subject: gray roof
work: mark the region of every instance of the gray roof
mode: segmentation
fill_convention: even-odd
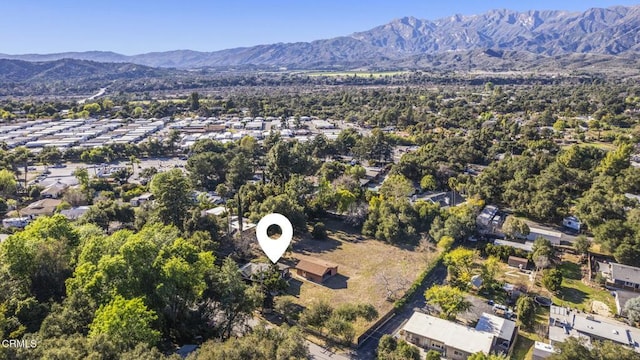
[[[610,267],[611,277],[614,280],[626,281],[631,283],[640,284],[640,268],[635,267],[616,263],[610,263]]]
[[[563,342],[567,337],[585,338],[587,341],[605,339],[621,344],[627,345],[637,352],[640,352],[640,329],[631,327],[624,323],[616,321],[612,319],[596,315],[583,313],[567,308],[552,305],[550,309],[550,315],[549,338],[552,342]]]
[[[556,231],[538,228],[534,227],[530,227],[530,232],[528,236],[527,235],[527,240],[534,241],[539,237],[542,237],[549,240],[552,245],[560,245],[562,238],[563,238],[562,233]]]
[[[269,270],[272,264],[266,263],[248,263],[240,267],[240,271],[243,277],[247,279],[251,279],[253,275],[256,275],[265,272]],[[289,266],[279,263],[275,264],[281,272],[286,270],[290,268]]]
[[[515,322],[507,319],[486,313],[482,313],[481,317],[480,317],[476,326],[476,330],[491,333],[497,337],[501,339],[507,340],[511,340],[515,331],[516,326]]]
[[[499,239],[495,239],[494,241],[494,245],[502,245],[509,246],[529,252],[533,252],[533,242],[529,241],[525,241],[524,243],[505,240]]]
[[[469,353],[483,352],[489,355],[493,341],[493,334],[481,331],[452,322],[428,315],[416,312],[414,313],[404,326],[403,330],[410,333],[441,342],[449,346],[463,351]]]
[[[174,352],[183,358],[185,358],[190,354],[194,352],[198,349],[198,345],[192,344],[188,344],[181,346],[176,352]]]
[[[477,222],[482,225],[487,226],[488,226],[491,221],[498,211],[497,207],[492,205],[488,205],[483,208],[483,209],[477,218]]]
[[[60,213],[68,219],[77,219],[89,211],[90,207],[88,206],[79,206],[77,207],[60,211]]]

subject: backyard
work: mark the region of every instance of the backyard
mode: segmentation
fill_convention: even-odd
[[[286,253],[287,258],[292,262],[302,256],[318,258],[338,265],[338,274],[321,285],[293,276],[288,292],[293,301],[305,307],[318,301],[323,300],[335,306],[346,303],[369,303],[376,308],[380,316],[392,309],[393,303],[386,299],[387,290],[382,277],[383,273],[393,287],[407,289],[417,277],[438,254],[434,252],[422,252],[409,248],[403,248],[365,237],[337,221],[328,221],[327,226],[328,238],[323,240],[315,240],[306,235],[297,240],[293,247],[293,253]],[[354,324],[357,335],[363,333],[371,323],[359,320]],[[397,291],[396,296],[401,296],[404,291]]]

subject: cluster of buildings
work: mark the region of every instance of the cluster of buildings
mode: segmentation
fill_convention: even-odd
[[[9,125],[0,126],[0,142],[6,143],[9,148],[24,146],[36,153],[44,147],[54,147],[62,150],[75,147],[89,148],[119,143],[140,143],[153,134],[164,128],[165,120],[151,119],[140,119],[129,122],[121,119],[64,119],[60,120],[31,120],[13,123]]]
[[[203,117],[189,118],[173,121],[167,118],[159,119],[154,118],[129,120],[117,119],[69,119],[53,120],[49,119],[29,120],[20,120],[9,125],[0,126],[0,143],[5,142],[9,148],[25,146],[35,152],[44,147],[55,147],[62,150],[73,147],[90,148],[113,144],[138,144],[153,137],[163,140],[170,130],[174,129],[180,132],[180,147],[187,149],[200,139],[212,139],[224,142],[239,140],[247,135],[261,140],[274,131],[286,138],[294,138],[301,142],[307,141],[322,133],[332,140],[338,137],[341,122],[314,118],[306,116],[283,119],[275,117]]]
[[[294,138],[301,142],[307,141],[320,134],[324,134],[330,139],[336,139],[340,130],[336,121],[317,119],[305,116],[296,118],[292,117],[285,119],[274,117],[208,117],[186,118],[169,124],[166,129],[175,129],[181,133],[180,147],[187,149],[198,140],[205,139],[211,139],[223,142],[236,141],[248,135],[259,140],[263,139],[273,132],[278,133],[285,138]]]

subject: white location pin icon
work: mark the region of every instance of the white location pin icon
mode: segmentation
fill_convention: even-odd
[[[293,237],[293,227],[289,220],[284,216],[278,213],[272,213],[263,217],[258,223],[256,227],[256,235],[260,246],[267,256],[273,263],[277,262],[287,249]],[[280,238],[274,239],[268,236],[267,229],[272,225],[277,225],[281,230]]]

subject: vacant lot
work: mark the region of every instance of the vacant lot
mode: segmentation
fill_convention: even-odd
[[[427,266],[429,261],[435,258],[436,254],[432,252],[421,252],[411,249],[405,249],[361,236],[351,229],[336,221],[327,222],[328,236],[327,240],[314,240],[307,236],[297,240],[293,248],[295,252],[286,254],[290,260],[304,256],[315,257],[338,265],[338,274],[322,285],[307,281],[294,276],[288,293],[295,297],[294,301],[304,307],[318,301],[324,300],[335,306],[345,303],[368,303],[374,305],[381,316],[393,307],[393,303],[386,300],[387,291],[380,275],[385,274],[392,284],[399,287],[405,283],[407,289],[414,280]],[[355,324],[358,335],[366,330],[368,323],[360,322]],[[401,295],[403,291],[399,291],[397,295]]]

